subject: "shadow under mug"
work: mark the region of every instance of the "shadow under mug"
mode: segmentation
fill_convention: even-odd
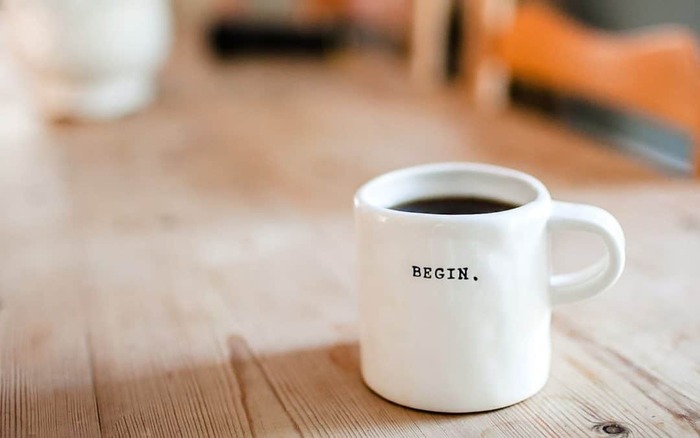
[[[537,393],[548,380],[551,353],[550,324],[552,305],[588,298],[612,286],[622,273],[625,257],[623,232],[617,220],[607,211],[592,206],[553,201],[544,185],[534,177],[515,170],[478,163],[440,163],[399,170],[380,176],[361,187],[354,198],[357,240],[361,367],[366,384],[385,399],[413,408],[442,412],[472,412],[490,410],[512,405]],[[549,236],[552,229],[583,230],[602,238],[607,250],[606,256],[585,270],[561,275],[551,275]],[[447,215],[398,211],[390,207],[413,200],[449,196],[473,196],[506,201],[519,207],[494,213],[467,215]]]

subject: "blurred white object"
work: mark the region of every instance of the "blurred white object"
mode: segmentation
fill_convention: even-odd
[[[168,0],[5,0],[8,20],[7,26],[13,47],[30,74],[30,80],[42,111],[51,118],[104,119],[116,118],[140,109],[152,101],[155,93],[156,76],[168,53],[171,41],[171,13]]]

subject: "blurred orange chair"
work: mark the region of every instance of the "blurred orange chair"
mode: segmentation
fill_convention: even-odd
[[[700,76],[700,49],[691,32],[679,27],[667,27],[626,34],[612,34],[585,28],[544,4],[529,2],[517,5],[509,0],[472,0],[466,4],[466,52],[464,68],[467,87],[478,104],[500,104],[506,101],[508,79],[513,76],[559,92],[585,98],[616,108],[656,118],[687,133],[694,148],[696,173],[700,174]]]

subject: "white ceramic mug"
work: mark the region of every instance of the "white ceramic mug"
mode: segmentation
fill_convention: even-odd
[[[171,14],[168,0],[7,0],[5,4],[8,18],[8,28],[15,51],[25,66],[40,108],[49,118],[108,119],[122,116],[146,106],[154,96],[156,75],[169,50],[171,39]]]
[[[358,285],[360,308],[361,371],[366,384],[382,397],[409,407],[438,412],[476,412],[509,406],[533,395],[547,383],[550,366],[550,321],[552,305],[578,300],[600,293],[616,282],[624,267],[624,235],[614,216],[597,207],[553,201],[544,185],[532,176],[506,168],[476,163],[448,163],[419,166],[388,173],[365,184],[355,195],[355,217],[358,245]],[[574,273],[552,276],[550,267],[549,234],[552,229],[581,230],[600,236],[606,245],[608,255],[589,268]],[[390,207],[412,200],[465,195],[506,201],[519,207],[494,213],[467,215],[448,215],[402,212]]]

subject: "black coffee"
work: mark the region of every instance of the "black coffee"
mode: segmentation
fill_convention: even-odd
[[[410,201],[391,207],[391,209],[401,211],[408,212],[434,214],[454,215],[480,214],[497,212],[512,209],[519,206],[511,203],[493,199],[467,196],[451,196],[449,197],[440,197],[421,199]]]

